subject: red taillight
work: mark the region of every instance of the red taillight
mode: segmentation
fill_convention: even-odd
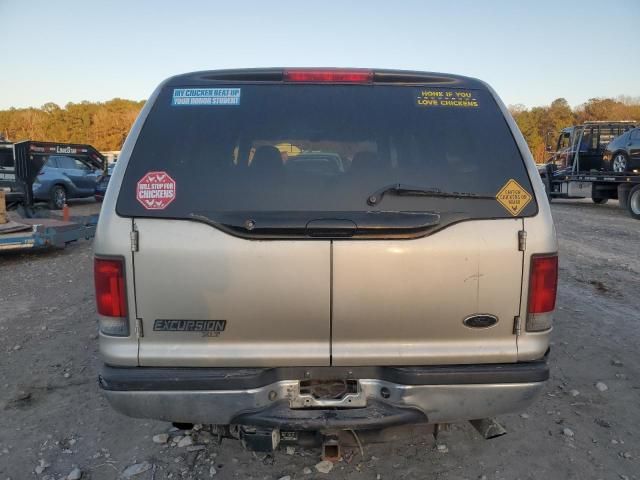
[[[284,82],[315,83],[372,83],[373,79],[373,73],[371,70],[359,69],[289,69],[284,71]]]
[[[106,259],[96,258],[94,264],[94,271],[96,298],[98,314],[111,317],[126,317],[127,313],[126,292],[123,260],[117,259]]]
[[[529,290],[528,313],[535,314],[550,312],[554,310],[555,306],[557,290],[558,264],[558,258],[556,254],[551,256],[536,256],[532,257],[530,275]]]

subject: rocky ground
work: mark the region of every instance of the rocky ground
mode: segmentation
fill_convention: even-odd
[[[560,287],[552,353],[552,378],[543,394],[528,412],[500,417],[509,434],[490,441],[483,440],[469,425],[457,425],[439,436],[437,444],[427,437],[346,450],[344,460],[333,465],[319,465],[319,451],[288,448],[267,456],[244,451],[238,441],[224,440],[220,446],[207,428],[181,431],[166,423],[126,418],[112,411],[100,394],[95,378],[99,364],[93,296],[91,241],[83,241],[58,251],[0,256],[0,479],[180,479],[184,478],[245,479],[411,479],[416,478],[495,479],[640,479],[640,328],[640,223],[617,209],[617,201],[603,206],[567,201],[552,204],[560,241],[561,255]],[[92,202],[75,202],[72,214],[86,214],[99,208]]]

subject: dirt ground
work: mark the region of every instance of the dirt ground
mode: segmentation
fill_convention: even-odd
[[[98,479],[119,479],[129,466],[143,464],[148,470],[132,478],[309,479],[321,478],[386,479],[640,479],[640,234],[640,223],[618,209],[615,201],[600,207],[585,201],[557,201],[552,205],[561,247],[560,287],[551,358],[552,379],[532,408],[524,413],[500,417],[509,434],[486,442],[467,424],[457,425],[438,437],[439,448],[427,437],[384,445],[364,445],[364,456],[356,449],[326,475],[313,468],[319,460],[319,450],[280,451],[268,456],[245,452],[238,441],[225,440],[218,446],[207,433],[194,432],[192,437],[202,450],[152,442],[154,434],[185,435],[162,422],[131,419],[114,413],[100,394],[96,380],[99,365],[92,281],[92,245],[89,240],[70,245],[65,250],[0,256],[0,479],[62,479],[78,468],[69,478]],[[97,204],[84,201],[73,203],[73,215],[98,211]]]

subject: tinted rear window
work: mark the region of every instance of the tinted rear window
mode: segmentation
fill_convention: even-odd
[[[143,127],[130,159],[119,196],[117,210],[120,215],[189,218],[193,213],[232,212],[306,212],[419,211],[454,212],[472,218],[513,217],[494,198],[511,178],[532,194],[532,189],[522,158],[504,118],[490,94],[479,90],[387,85],[243,85],[216,85],[207,100],[177,105],[173,86],[161,91]],[[136,197],[137,184],[148,172],[165,172],[175,181],[175,198],[162,208],[148,209]],[[367,203],[368,196],[390,183],[480,195],[490,199],[459,198],[451,199],[387,195],[375,208]],[[534,199],[519,215],[530,215],[538,211]],[[224,97],[224,88],[234,89],[230,100],[215,100]]]

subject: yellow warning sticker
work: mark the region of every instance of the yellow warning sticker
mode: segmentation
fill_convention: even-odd
[[[520,184],[513,179],[510,179],[496,195],[496,200],[514,216],[518,215],[529,203],[532,199],[532,195],[527,192]]]

